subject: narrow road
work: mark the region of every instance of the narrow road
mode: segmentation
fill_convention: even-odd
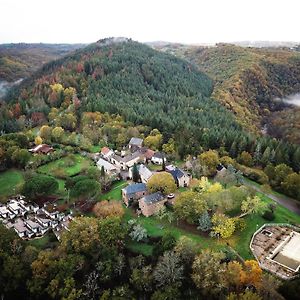
[[[258,185],[253,184],[247,180],[244,180],[243,184],[250,187],[259,192],[263,194],[271,199],[277,203],[283,206],[293,212],[299,215],[300,215],[300,201],[290,198],[286,196],[279,196],[262,191],[261,187],[256,186]]]

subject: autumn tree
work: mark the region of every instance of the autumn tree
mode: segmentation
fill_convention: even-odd
[[[145,146],[150,148],[154,150],[158,150],[160,148],[162,141],[162,134],[157,129],[153,129],[150,133],[150,135],[145,138],[144,143]]]
[[[64,129],[61,127],[55,127],[52,131],[52,139],[56,142],[60,143],[62,140],[64,133]]]
[[[249,167],[251,167],[253,165],[253,161],[252,157],[250,153],[246,151],[243,151],[238,157],[238,162]]]
[[[217,213],[215,213],[212,217],[212,229],[214,233],[215,234],[220,236],[225,239],[230,237],[234,232],[236,227],[235,224],[235,220],[223,214]]]
[[[217,152],[213,150],[209,150],[209,151],[204,152],[201,154],[199,156],[200,163],[206,166],[208,171],[207,176],[211,176],[215,174],[216,172],[216,168],[220,161],[219,162],[219,157]]]
[[[266,209],[266,204],[257,196],[253,196],[255,197],[247,197],[247,199],[243,201],[241,205],[241,209],[244,215],[252,214],[256,214],[261,213]]]
[[[39,136],[38,135],[35,139],[35,145],[41,145],[43,143],[43,139]]]
[[[41,138],[47,142],[50,142],[51,140],[51,135],[52,131],[51,127],[47,126],[49,125],[45,125],[40,128],[40,132],[39,133]]]
[[[200,215],[207,211],[207,203],[199,193],[191,191],[185,191],[180,194],[177,198],[174,205],[174,210],[176,214],[180,219],[185,220],[189,223],[191,224],[196,223]]]
[[[122,204],[118,201],[113,201],[115,200],[110,201],[104,200],[99,202],[94,206],[93,210],[96,216],[101,218],[112,217],[122,217],[124,214],[124,210]]]
[[[201,289],[205,295],[209,295],[209,296],[218,294],[222,291],[223,287],[223,283],[222,279],[224,274],[226,270],[225,266],[221,262],[224,258],[224,254],[219,252],[215,252],[209,249],[207,249],[202,251],[199,255],[196,256],[192,266],[193,271],[192,272],[192,278],[197,288]]]
[[[147,183],[147,187],[151,193],[160,192],[164,194],[165,195],[172,193],[177,189],[177,186],[171,174],[166,172],[159,172],[151,176]]]

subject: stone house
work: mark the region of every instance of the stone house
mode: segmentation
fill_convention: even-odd
[[[101,150],[101,156],[106,159],[109,159],[114,153],[112,150],[107,147],[103,147]]]
[[[141,180],[143,183],[147,183],[150,178],[153,174],[144,164],[139,164],[141,165],[137,165],[137,167]],[[129,178],[132,179],[132,173],[133,167],[129,169]]]
[[[100,158],[97,163],[97,166],[101,171],[102,167],[103,167],[106,174],[111,175],[116,175],[118,172],[118,170],[116,166],[105,160],[101,158]]]
[[[133,136],[130,140],[129,145],[128,143],[128,148],[131,150],[135,151],[141,148],[143,144],[143,139],[134,137]]]
[[[145,183],[133,183],[135,184],[131,184],[126,187],[122,189],[122,197],[123,201],[127,207],[131,205],[134,200],[137,200],[147,195],[147,188]]]
[[[173,166],[167,166],[166,169],[166,171],[170,173],[173,176],[174,180],[178,187],[188,187],[190,184],[191,177],[189,174],[178,168]]]
[[[144,216],[148,217],[159,212],[164,206],[164,205],[167,200],[161,192],[158,192],[148,195],[145,196],[138,201],[139,203],[139,207],[141,211]]]

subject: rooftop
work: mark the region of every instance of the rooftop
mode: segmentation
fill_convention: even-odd
[[[122,190],[124,190],[126,194],[133,194],[139,192],[143,192],[147,190],[146,184],[144,183],[133,183],[135,184],[131,184],[127,186],[127,187]]]
[[[101,149],[101,153],[105,155],[106,154],[107,154],[111,151],[108,147],[104,147]]]
[[[174,178],[175,179],[177,179],[183,177],[185,175],[183,171],[177,168],[176,169],[169,171]]]
[[[146,204],[151,204],[156,203],[164,199],[165,198],[163,194],[161,192],[157,192],[146,196],[141,199],[142,201],[143,199]]]
[[[142,176],[147,180],[152,176],[152,172],[144,165],[142,164],[138,166],[138,170],[141,177]]]
[[[105,160],[101,158],[100,158],[97,163],[97,164],[98,167],[102,167],[102,165],[105,169],[110,170],[116,170],[116,167],[112,164]]]
[[[161,159],[165,158],[165,154],[161,152],[157,152],[152,156],[155,158],[160,158]]]
[[[143,140],[144,139],[133,137],[132,137],[129,143],[129,145],[140,146],[142,146]]]

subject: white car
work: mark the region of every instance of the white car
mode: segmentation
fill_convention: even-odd
[[[171,193],[167,195],[168,200],[169,199],[173,199],[175,196],[175,194]]]

